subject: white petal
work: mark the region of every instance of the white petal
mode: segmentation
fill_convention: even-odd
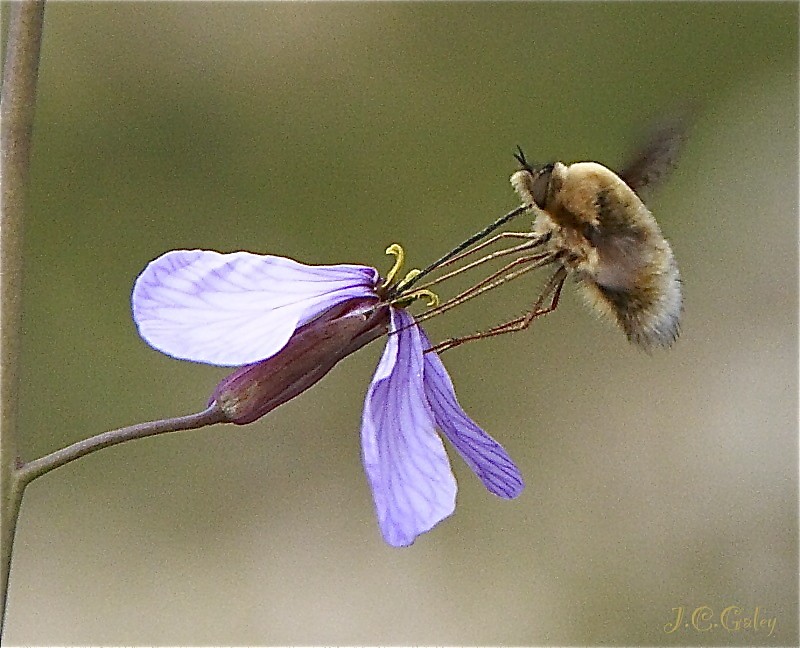
[[[400,331],[389,336],[387,345],[367,394],[362,423],[362,441],[363,461],[372,491],[380,528],[387,543],[394,546],[410,545],[418,535],[427,531],[454,511],[457,487],[441,440],[435,431],[434,417],[426,398],[423,386],[422,345],[418,330],[412,318],[405,311],[392,309],[392,331]]]
[[[176,358],[221,365],[242,365],[270,357],[283,348],[297,327],[309,321],[322,311],[346,299],[373,296],[378,274],[375,269],[356,265],[310,266],[282,257],[239,252],[227,254],[203,250],[176,250],[165,254],[150,263],[136,280],[132,296],[133,316],[142,337],[153,347]]]

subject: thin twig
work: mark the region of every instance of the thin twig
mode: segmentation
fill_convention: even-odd
[[[35,479],[49,472],[96,451],[129,441],[171,432],[196,429],[224,422],[228,419],[215,402],[205,410],[194,414],[138,424],[105,432],[80,441],[35,460],[18,465],[12,472],[9,482],[9,490],[14,493],[18,511],[26,486]]]

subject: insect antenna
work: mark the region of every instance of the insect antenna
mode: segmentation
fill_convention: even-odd
[[[514,158],[519,162],[523,169],[533,174],[536,172],[534,168],[540,165],[532,165],[527,162],[525,155],[523,151],[519,145],[517,147],[517,153],[514,153]]]
[[[475,243],[481,240],[519,215],[530,209],[531,205],[520,205],[470,237],[441,257],[426,267],[420,272],[405,282],[401,282],[393,291],[392,297],[401,291],[405,291],[415,284],[422,278],[453,259]],[[535,174],[535,166],[529,164],[521,147],[518,145],[514,158],[528,171]]]

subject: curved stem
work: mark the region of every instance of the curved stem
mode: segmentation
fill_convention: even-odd
[[[0,101],[0,300],[0,539],[2,543],[0,558],[0,638],[4,625],[8,585],[14,536],[22,493],[15,476],[17,449],[17,427],[19,375],[19,334],[21,317],[22,225],[26,207],[35,101],[44,13],[44,0],[25,0],[11,4],[10,11],[2,94]]]
[[[215,403],[204,411],[189,415],[137,424],[105,432],[72,444],[38,459],[20,465],[16,471],[16,477],[23,488],[34,479],[90,453],[124,442],[170,432],[195,429],[227,421],[224,414]]]
[[[105,432],[80,441],[28,463],[15,462],[16,466],[11,470],[9,478],[4,484],[2,496],[3,510],[8,512],[8,525],[4,522],[2,536],[4,551],[3,558],[8,560],[3,583],[3,616],[5,611],[11,553],[18,514],[25,488],[33,480],[53,470],[93,452],[128,441],[170,432],[195,429],[227,421],[223,413],[215,403],[205,410],[194,414],[138,424]],[[9,550],[6,557],[5,550],[7,545]]]

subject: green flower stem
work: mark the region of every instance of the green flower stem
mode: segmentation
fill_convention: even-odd
[[[10,5],[3,84],[0,99],[0,255],[0,543],[0,637],[4,622],[13,541],[22,494],[16,480],[18,395],[19,381],[19,336],[21,316],[22,228],[26,205],[31,144],[44,13],[44,0],[25,0]]]

